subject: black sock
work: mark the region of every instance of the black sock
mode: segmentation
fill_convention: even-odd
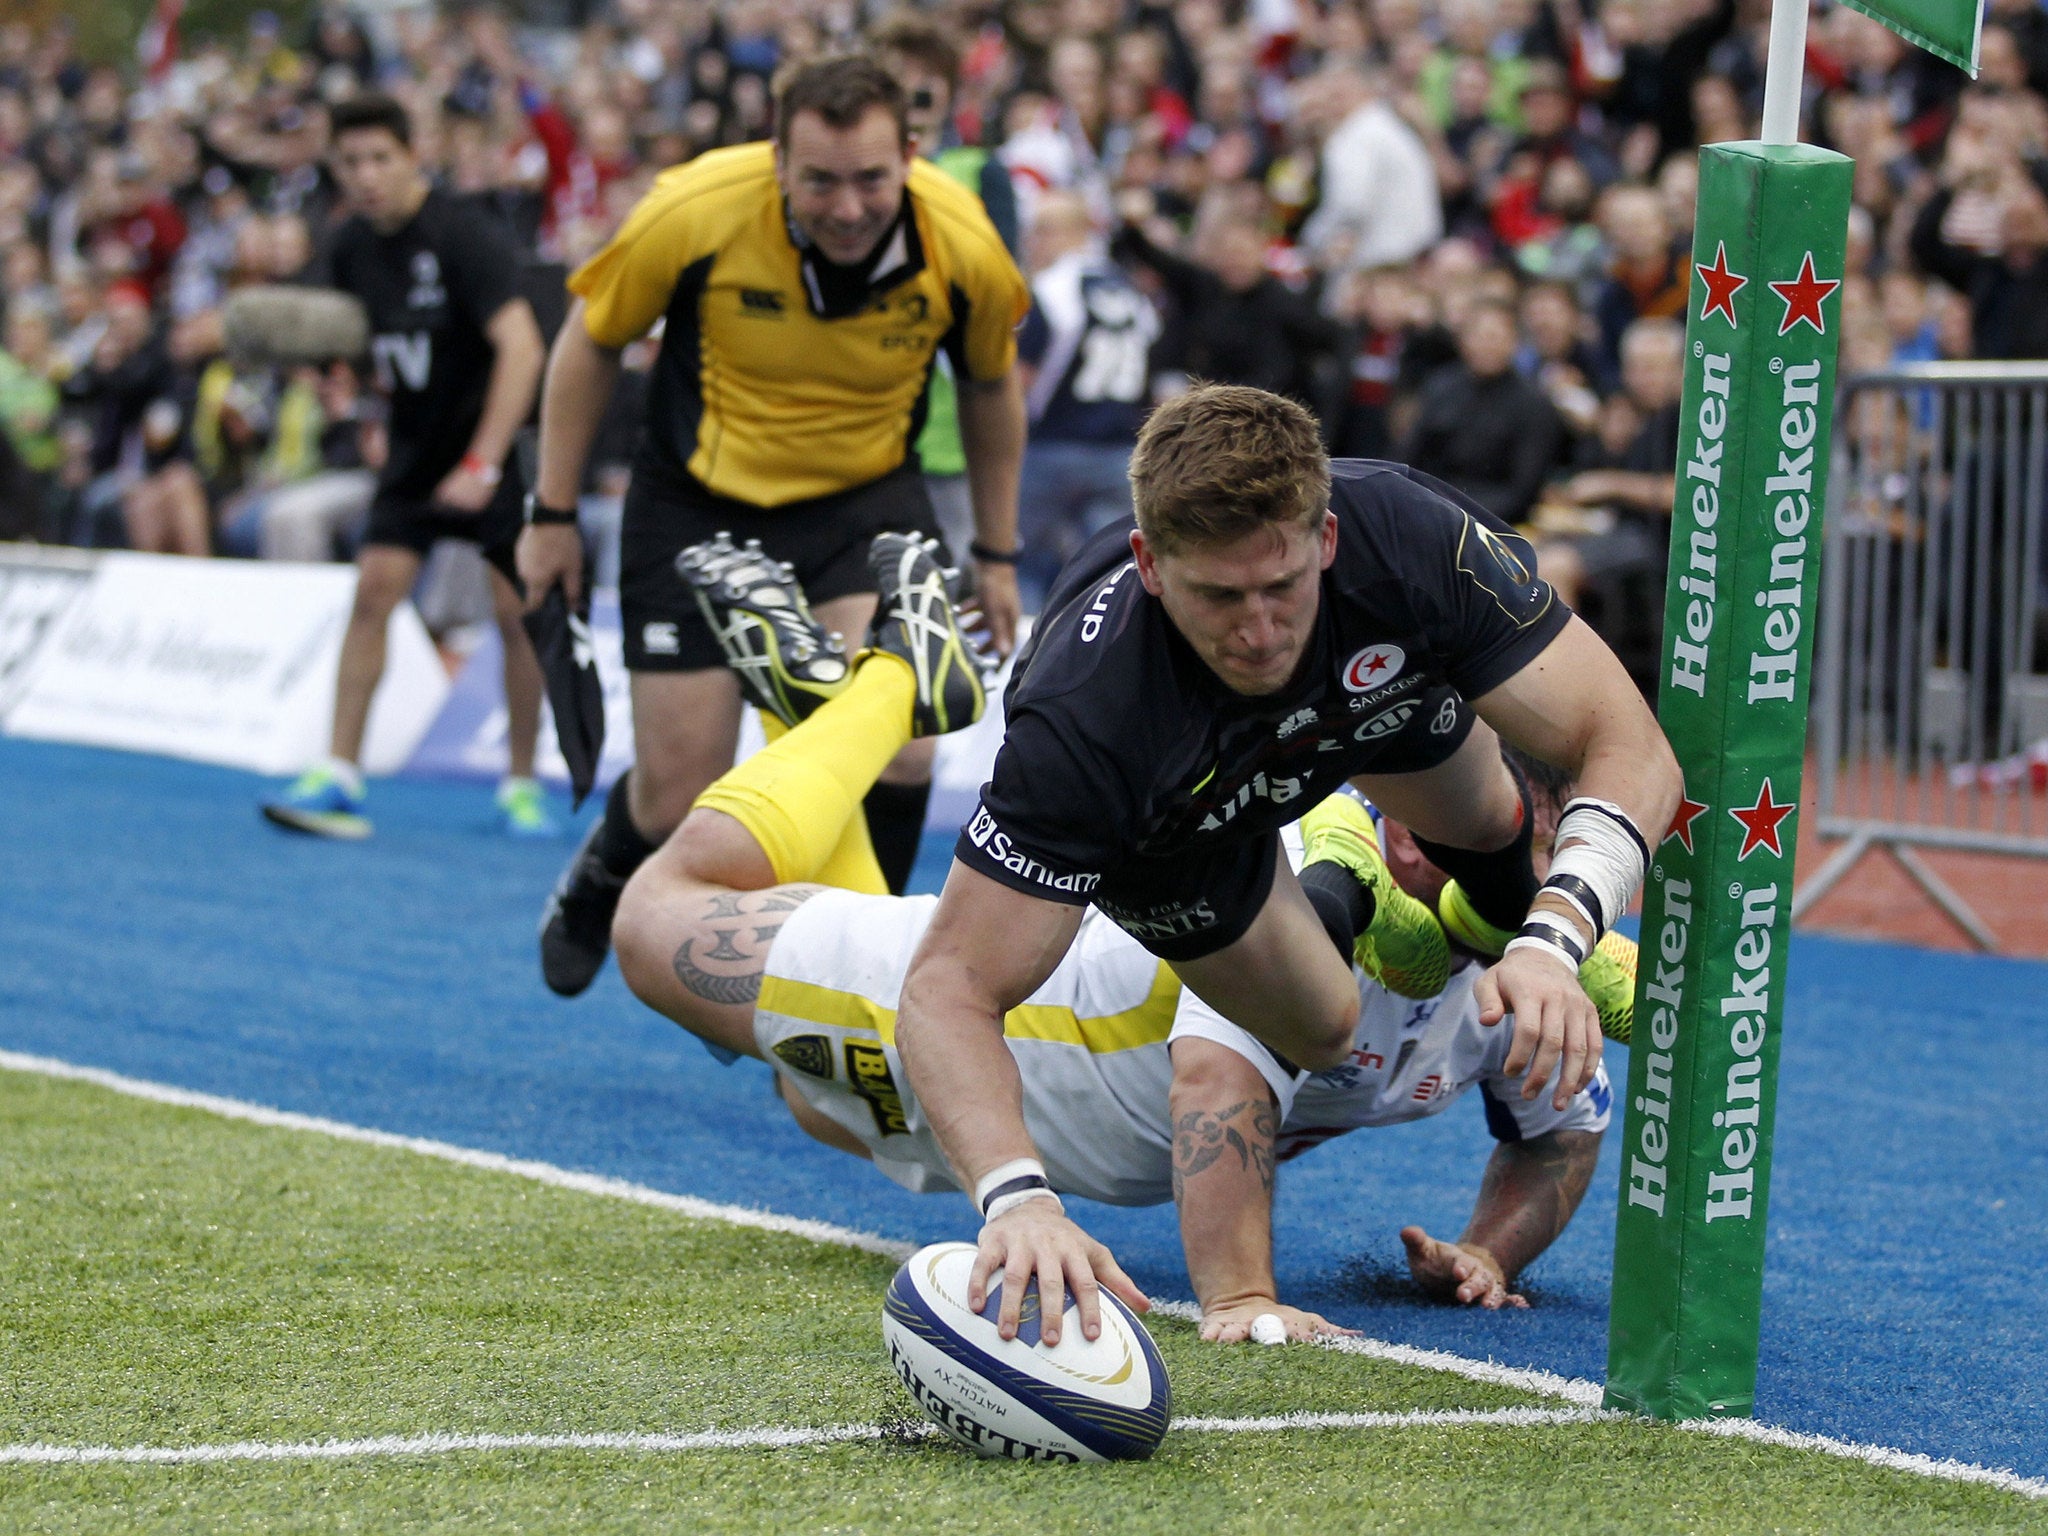
[[[656,845],[642,834],[632,820],[629,807],[629,773],[620,776],[609,791],[599,833],[592,847],[606,871],[622,882],[630,878],[642,863],[656,851]]]
[[[892,894],[903,895],[918,855],[932,785],[877,782],[864,799],[864,809],[877,862]]]
[[[1317,915],[1347,965],[1351,963],[1357,940],[1370,925],[1377,909],[1374,895],[1347,867],[1333,860],[1320,860],[1303,866],[1298,879]]]
[[[1435,843],[1416,836],[1417,846],[1432,863],[1456,880],[1478,915],[1494,927],[1512,932],[1522,925],[1539,888],[1531,860],[1533,837],[1533,812],[1530,789],[1520,772],[1508,763],[1521,800],[1521,821],[1513,842],[1494,852],[1476,852]]]

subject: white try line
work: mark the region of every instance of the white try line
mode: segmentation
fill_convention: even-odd
[[[262,1106],[39,1056],[0,1050],[0,1069],[93,1084],[127,1096],[262,1126],[307,1132],[361,1144],[395,1149],[587,1194],[659,1208],[689,1217],[785,1234],[896,1258],[908,1257],[915,1246],[836,1225],[682,1196],[623,1180]],[[1990,1485],[2031,1498],[2048,1499],[2048,1479],[2025,1477],[2011,1471],[1792,1431],[1744,1419],[1688,1421],[1686,1430],[1825,1454],[1937,1479]],[[1503,1413],[1566,1413],[1554,1423],[1594,1419],[1604,1392],[1598,1383],[1369,1338],[1339,1338],[1323,1341],[1329,1348],[1570,1401],[1575,1410],[1499,1410]],[[731,1444],[768,1446],[826,1443],[799,1437],[879,1438],[885,1431],[870,1425],[830,1430],[747,1430],[732,1433],[767,1438],[727,1441],[697,1436],[426,1436],[417,1443],[453,1450],[582,1445],[595,1440],[630,1442],[616,1448],[679,1449]],[[256,1442],[263,1455],[221,1456],[229,1447],[179,1449],[33,1446],[0,1447],[0,1463],[30,1460],[130,1460],[277,1459],[276,1450]],[[1292,1420],[1176,1421],[1177,1430],[1228,1422],[1294,1428]],[[1158,1302],[1154,1309],[1164,1315],[1198,1320],[1199,1312],[1189,1303]],[[1381,1415],[1310,1416],[1315,1419],[1376,1421]],[[417,1452],[328,1452],[317,1447],[300,1454],[413,1454]],[[342,1445],[414,1444],[411,1440],[331,1442]],[[1416,1416],[1393,1415],[1406,1424]],[[1494,1422],[1483,1414],[1471,1422]]]
[[[1475,1381],[1566,1400],[1585,1408],[1599,1408],[1605,1393],[1599,1384],[1538,1369],[1506,1366],[1490,1361],[1477,1361],[1442,1351],[1358,1336],[1331,1336],[1317,1339],[1319,1346],[1336,1351],[1459,1376]],[[1188,1302],[1154,1300],[1152,1314],[1200,1323],[1200,1307]]]
[[[587,1194],[658,1208],[688,1217],[775,1232],[900,1259],[915,1251],[915,1246],[828,1223],[702,1200],[618,1179],[574,1171],[538,1161],[515,1158],[429,1139],[386,1132],[135,1078],[56,1059],[0,1050],[0,1069],[88,1083],[128,1096],[262,1126],[311,1133],[339,1140],[402,1151]]]
[[[454,1453],[517,1450],[622,1452],[640,1454],[797,1448],[862,1441],[938,1438],[936,1427],[908,1422],[897,1427],[872,1424],[808,1428],[760,1428],[668,1434],[433,1434],[303,1442],[242,1442],[174,1447],[31,1444],[0,1446],[0,1465],[178,1464],[434,1456]],[[1521,1428],[1584,1422],[1610,1416],[1594,1410],[1524,1408],[1483,1411],[1440,1410],[1408,1413],[1303,1413],[1251,1418],[1198,1418],[1173,1421],[1175,1433],[1233,1434],[1295,1431],[1483,1426]]]

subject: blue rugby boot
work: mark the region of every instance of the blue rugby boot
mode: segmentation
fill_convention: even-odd
[[[261,803],[261,814],[273,824],[298,833],[340,840],[361,840],[370,837],[374,826],[363,813],[367,795],[359,772],[349,765],[327,760],[308,768],[276,798]]]

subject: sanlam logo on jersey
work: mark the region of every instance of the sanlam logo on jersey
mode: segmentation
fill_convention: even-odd
[[[1364,647],[1351,657],[1343,669],[1342,682],[1347,691],[1357,694],[1367,693],[1393,681],[1401,673],[1406,661],[1405,651],[1398,645],[1383,643]]]
[[[1084,895],[1094,890],[1101,878],[1099,874],[1056,871],[1017,848],[984,807],[979,807],[965,831],[969,841],[1006,870],[1047,889]]]

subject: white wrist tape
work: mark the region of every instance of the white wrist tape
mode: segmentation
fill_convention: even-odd
[[[1545,893],[1560,897],[1586,918],[1596,943],[1629,906],[1644,879],[1650,856],[1646,839],[1626,813],[1613,803],[1581,796],[1568,803],[1558,823],[1549,877],[1543,887]]]
[[[1553,937],[1536,935],[1525,932],[1508,942],[1503,955],[1523,949],[1533,949],[1550,956],[1569,969],[1574,978],[1578,976],[1579,964]]]
[[[1049,1187],[1035,1187],[998,1195],[990,1201],[983,1214],[985,1223],[994,1221],[1020,1205],[1035,1200],[1050,1200],[1056,1208],[1063,1212],[1064,1206],[1057,1193]]]
[[[975,1205],[986,1221],[991,1221],[1029,1200],[1050,1199],[1063,1211],[1064,1207],[1047,1179],[1042,1163],[1034,1158],[1020,1158],[1003,1163],[978,1180],[974,1194]]]

